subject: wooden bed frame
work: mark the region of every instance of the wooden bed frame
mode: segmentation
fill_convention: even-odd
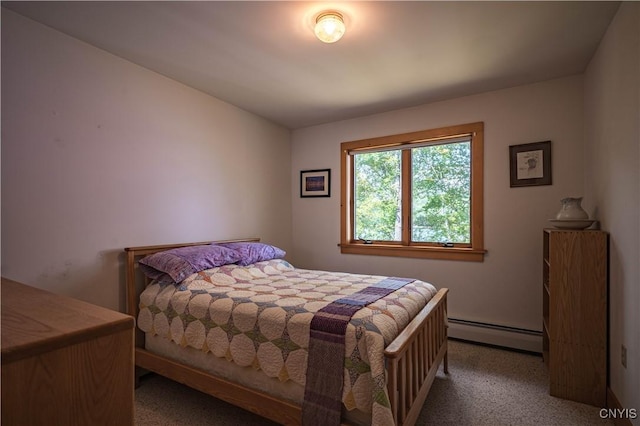
[[[447,351],[447,288],[442,288],[384,351],[388,372],[388,389],[393,415],[397,426],[409,426],[414,425],[441,363],[444,364],[444,372],[448,374]],[[145,350],[144,333],[136,328],[135,346],[136,384],[143,370],[149,370],[269,419],[285,425],[301,425],[302,409],[296,404],[215,376],[206,372]],[[137,261],[143,257],[157,252],[180,247],[210,244],[212,241],[202,242],[125,248],[126,260],[127,313],[137,319],[139,309],[139,297],[148,281],[137,268]],[[213,241],[217,242],[259,241],[259,237],[237,240]]]

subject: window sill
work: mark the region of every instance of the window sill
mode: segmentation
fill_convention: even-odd
[[[483,262],[486,250],[482,250],[469,248],[458,248],[454,247],[448,248],[433,247],[401,246],[397,246],[377,244],[355,244],[343,243],[339,244],[342,254],[353,254],[383,256],[434,259]]]

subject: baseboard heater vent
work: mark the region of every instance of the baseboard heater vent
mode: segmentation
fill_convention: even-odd
[[[449,328],[448,335],[453,338],[457,338],[482,343],[538,353],[542,353],[542,331],[492,324],[455,318],[448,318]]]

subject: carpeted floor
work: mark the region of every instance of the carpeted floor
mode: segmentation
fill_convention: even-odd
[[[452,340],[449,344],[449,374],[445,375],[440,368],[417,422],[418,425],[504,425],[531,426],[612,425],[613,422],[600,419],[599,408],[548,396],[548,372],[539,356],[476,345]],[[202,425],[229,426],[241,425],[246,426],[275,424],[250,413],[159,376],[151,375],[143,379],[140,386],[136,391],[136,425],[181,425],[198,426]]]

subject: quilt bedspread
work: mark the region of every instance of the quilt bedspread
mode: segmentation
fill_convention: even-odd
[[[164,337],[184,347],[188,346],[224,358],[239,365],[261,370],[270,377],[305,385],[308,354],[310,322],[316,312],[336,300],[359,291],[386,278],[381,276],[297,269],[282,258],[243,266],[232,264],[202,271],[188,277],[178,285],[151,283],[141,295],[138,325],[141,330]],[[346,330],[345,343],[343,403],[347,410],[358,409],[366,413],[371,413],[373,426],[393,424],[386,384],[386,374],[383,355],[384,349],[437,292],[431,284],[416,280],[410,283],[358,311],[352,318]]]

